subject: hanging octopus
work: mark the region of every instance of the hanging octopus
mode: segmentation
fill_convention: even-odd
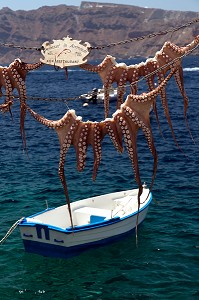
[[[155,88],[154,78],[156,73],[159,84],[164,81],[166,73],[174,67],[172,66],[177,66],[176,72],[174,74],[175,79],[181,94],[184,100],[184,116],[188,127],[186,112],[187,112],[188,100],[184,87],[183,76],[183,70],[181,64],[181,57],[190,51],[199,44],[199,34],[190,44],[184,47],[179,47],[170,42],[166,42],[163,46],[161,50],[156,53],[155,57],[147,60],[138,64],[128,66],[124,63],[118,64],[112,56],[108,55],[100,65],[92,65],[87,63],[79,66],[84,69],[93,72],[97,72],[100,76],[104,85],[104,99],[105,117],[108,117],[109,109],[109,92],[113,83],[116,82],[118,87],[117,104],[118,109],[123,101],[125,90],[126,82],[129,82],[131,86],[131,94],[137,94],[138,88],[137,84],[140,77],[145,77],[150,91]],[[163,108],[174,139],[178,147],[170,118],[165,88],[161,90],[160,95]],[[157,112],[155,103],[153,107],[159,125]]]
[[[23,143],[24,149],[26,148],[26,140],[24,128],[24,125],[26,113],[26,92],[25,79],[28,72],[39,68],[44,64],[40,62],[33,64],[24,63],[19,59],[15,59],[8,67],[4,67],[0,66],[0,96],[2,96],[2,92],[1,88],[4,87],[5,89],[6,94],[6,98],[4,103],[0,105],[0,110],[3,112],[10,111],[10,109],[14,102],[13,101],[13,90],[16,88],[18,92],[20,101],[20,131]]]
[[[72,215],[70,207],[70,202],[64,171],[64,166],[67,152],[70,146],[73,145],[76,152],[77,168],[78,171],[83,171],[85,166],[87,149],[90,144],[92,146],[94,155],[93,174],[92,179],[95,180],[96,178],[102,155],[102,147],[101,143],[105,135],[109,135],[112,141],[114,146],[119,152],[123,152],[122,138],[124,140],[132,165],[134,172],[135,179],[139,187],[138,204],[142,190],[142,183],[140,178],[136,143],[137,133],[140,127],[142,129],[148,144],[148,146],[153,156],[154,160],[153,174],[150,189],[151,191],[157,168],[157,156],[150,124],[149,114],[151,105],[156,101],[156,98],[176,71],[175,68],[158,87],[152,91],[138,95],[130,94],[120,108],[113,114],[112,118],[107,118],[100,122],[94,122],[90,121],[84,122],[81,117],[77,116],[76,115],[74,110],[70,110],[59,120],[55,121],[49,120],[40,115],[35,112],[27,105],[27,109],[32,116],[38,121],[47,127],[55,129],[58,135],[60,146],[59,176],[65,192],[66,200],[68,205],[71,222],[73,228]]]

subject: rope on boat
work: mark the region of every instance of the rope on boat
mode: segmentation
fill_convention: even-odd
[[[126,213],[125,208],[129,203],[132,199],[134,197],[131,197],[126,203],[122,205],[122,204],[117,205],[118,207],[118,209],[116,210],[117,207],[115,208],[116,212],[113,213],[112,218],[116,216],[119,212],[123,212],[123,215]]]
[[[0,244],[3,244],[5,241],[17,227],[19,223],[20,224],[24,218],[23,216],[22,218],[18,220],[13,224],[4,237],[0,240]]]

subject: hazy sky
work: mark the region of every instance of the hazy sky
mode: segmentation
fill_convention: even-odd
[[[199,12],[199,0],[103,0],[99,1],[93,0],[92,2],[108,3],[125,4],[134,5],[144,7],[156,8],[160,8],[168,10],[173,10],[192,11]],[[43,6],[50,6],[62,4],[79,6],[81,2],[80,0],[26,0],[28,1],[20,0],[0,0],[0,9],[4,7],[8,7],[13,10],[27,10],[36,9]]]

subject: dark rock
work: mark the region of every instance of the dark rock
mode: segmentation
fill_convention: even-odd
[[[60,39],[68,35],[75,39],[88,42],[93,46],[99,46],[131,39],[136,37],[143,36],[179,26],[199,17],[199,13],[194,12],[169,11],[158,9],[151,9],[127,5],[123,5],[87,2],[83,1],[80,7],[63,5],[53,6],[45,6],[36,10],[26,11],[19,10],[13,11],[6,7],[0,10],[0,41],[1,45],[0,50],[0,64],[9,64],[14,58],[19,57],[26,62],[37,62],[42,55],[37,51],[30,51],[4,47],[1,43],[10,43],[24,47],[40,47],[43,42],[55,39]],[[190,43],[198,32],[197,28],[198,22],[190,26],[168,34],[132,42],[110,47],[106,47],[101,50],[93,50],[89,56],[89,60],[97,59],[101,60],[108,54],[115,56],[117,61],[139,56],[144,57],[153,57],[156,51],[160,50],[165,41],[170,40],[180,46]],[[199,49],[196,49],[193,54],[199,54]]]

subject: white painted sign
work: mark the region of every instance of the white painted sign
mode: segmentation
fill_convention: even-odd
[[[49,41],[43,43],[41,52],[44,57],[44,58],[39,59],[42,63],[60,67],[61,68],[72,66],[80,65],[87,62],[86,58],[89,54],[90,50],[89,51],[90,45],[88,42],[84,42],[76,40],[74,40],[68,36],[64,38],[60,40],[55,40],[54,39],[52,43],[47,42]]]

